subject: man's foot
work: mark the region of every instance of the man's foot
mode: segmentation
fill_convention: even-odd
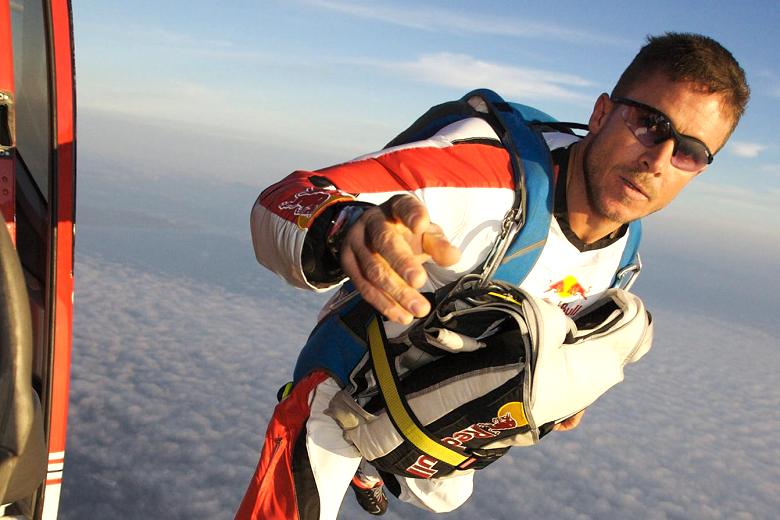
[[[383,481],[369,476],[359,469],[358,469],[351,481],[350,486],[354,492],[357,500],[360,505],[364,510],[373,515],[382,515],[387,511],[388,505],[387,497],[384,491]]]

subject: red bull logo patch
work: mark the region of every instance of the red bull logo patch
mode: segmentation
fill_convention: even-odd
[[[582,309],[582,305],[575,302],[580,300],[565,302],[562,301],[572,298],[587,300],[587,293],[590,289],[590,287],[586,289],[574,276],[568,275],[563,279],[550,285],[544,293],[553,293],[559,301],[558,304],[567,316],[573,316]]]
[[[586,290],[573,275],[568,275],[564,279],[550,285],[545,292],[554,292],[560,299],[565,299],[577,296],[587,300]]]
[[[302,191],[295,194],[292,199],[283,202],[277,207],[281,210],[291,212],[293,217],[297,217],[294,222],[302,229],[306,229],[312,217],[315,216],[319,209],[336,200],[352,200],[352,199],[332,190],[327,190],[310,187]]]
[[[528,424],[524,413],[523,404],[519,402],[512,402],[504,405],[500,408],[497,417],[492,418],[490,422],[479,422],[457,431],[451,435],[442,439],[443,443],[456,447],[462,447],[466,443],[474,439],[488,439],[495,438],[503,432],[515,429]],[[432,478],[438,471],[435,467],[439,461],[427,455],[421,455],[412,465],[406,468],[407,472],[420,478]]]

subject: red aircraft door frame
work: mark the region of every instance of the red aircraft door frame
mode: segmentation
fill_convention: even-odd
[[[55,293],[54,300],[52,379],[50,389],[49,464],[46,485],[43,519],[56,519],[62,480],[65,450],[72,338],[74,238],[75,232],[75,191],[76,175],[75,136],[75,90],[71,8],[69,0],[50,0],[50,8],[53,54],[54,99],[56,104],[55,129],[56,148],[53,157],[56,183],[56,224],[53,228]]]
[[[44,33],[49,78],[52,137],[50,142],[51,156],[48,197],[50,227],[48,238],[46,297],[49,328],[40,332],[46,339],[48,377],[41,389],[41,398],[46,425],[45,430],[48,449],[48,470],[45,482],[38,488],[34,519],[55,520],[58,514],[65,450],[72,339],[76,164],[75,141],[75,95],[72,14],[70,0],[29,0],[19,3],[21,10],[30,5],[42,6],[46,29]],[[16,11],[12,12],[12,0],[0,0],[0,108],[1,124],[8,128],[0,128],[0,213],[16,244],[17,233],[16,176],[17,144],[14,140],[14,103],[20,92],[15,92],[13,32]]]
[[[4,0],[0,5],[0,104],[5,112],[3,125],[7,125],[11,136],[13,136],[13,114],[14,82],[10,3]],[[0,212],[9,231],[12,240],[15,241],[15,184],[13,152],[13,142],[0,143]]]

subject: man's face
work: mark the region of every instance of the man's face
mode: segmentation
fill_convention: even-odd
[[[671,162],[675,142],[671,139],[650,147],[643,146],[626,125],[620,114],[621,105],[611,102],[605,94],[597,103],[590,121],[590,141],[585,143],[583,171],[589,212],[595,217],[622,224],[642,217],[659,210],[671,202],[688,182],[702,171],[690,172],[678,169]],[[671,81],[662,75],[654,75],[646,81],[631,88],[623,97],[646,104],[666,114],[679,133],[699,139],[714,153],[726,142],[732,121],[721,111],[722,97],[718,94],[710,94],[697,91],[692,83]]]

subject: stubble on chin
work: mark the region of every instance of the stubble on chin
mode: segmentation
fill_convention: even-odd
[[[616,198],[616,194],[608,193],[609,185],[607,175],[616,177],[615,182],[619,182],[617,177],[622,177],[643,190],[644,193],[651,194],[651,190],[647,182],[643,182],[644,173],[629,167],[606,169],[605,161],[600,161],[598,155],[594,155],[593,145],[595,140],[587,144],[583,152],[583,181],[585,188],[587,204],[594,213],[621,226],[636,218],[627,214],[630,210],[627,210],[637,202],[626,195],[621,195]]]

